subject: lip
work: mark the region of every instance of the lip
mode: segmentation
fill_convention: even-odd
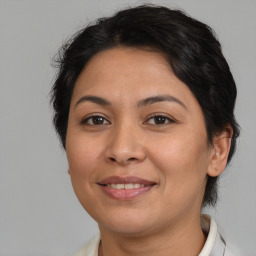
[[[147,180],[134,176],[121,177],[117,176],[111,176],[102,180],[97,183],[105,194],[114,199],[123,201],[127,200],[131,200],[137,198],[137,197],[150,191],[157,183],[152,181]],[[108,186],[106,185],[110,185],[111,184],[138,184],[143,185],[142,187],[129,189],[116,189]]]
[[[116,184],[124,184],[135,183],[142,184],[146,186],[152,185],[157,183],[152,181],[147,180],[134,176],[128,176],[124,177],[116,176],[110,176],[98,182],[99,185]]]

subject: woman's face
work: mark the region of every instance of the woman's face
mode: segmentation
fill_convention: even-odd
[[[169,227],[174,227],[194,218],[199,218],[202,200],[206,183],[206,175],[211,159],[212,150],[209,148],[203,114],[198,102],[187,86],[175,76],[161,53],[132,48],[114,48],[97,54],[89,62],[81,73],[75,85],[71,102],[66,142],[66,148],[69,165],[69,171],[75,192],[82,205],[98,223],[101,230],[127,234],[138,235],[161,231]]]

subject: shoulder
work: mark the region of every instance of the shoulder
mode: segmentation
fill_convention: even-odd
[[[237,253],[237,250],[233,250],[233,245],[231,248],[230,245],[225,239],[220,232],[215,221],[211,216],[207,215],[202,215],[201,218],[201,223],[203,231],[207,234],[207,237],[206,242],[199,256],[237,256],[242,255]]]
[[[231,248],[228,246],[226,246],[226,248],[224,256],[241,256],[242,255],[238,250],[238,249]]]
[[[100,241],[100,236],[99,234],[92,239],[79,250],[75,255],[76,256],[98,256],[98,249]]]

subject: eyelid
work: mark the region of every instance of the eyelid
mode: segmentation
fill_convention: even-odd
[[[94,126],[93,124],[89,124],[87,121],[92,118],[96,117],[100,117],[104,119],[104,120],[108,122],[108,124],[112,124],[111,123],[107,117],[101,114],[97,113],[91,113],[89,114],[85,115],[87,116],[82,117],[79,123],[82,125],[86,125],[85,124],[89,125]],[[103,124],[101,125],[105,125],[107,124]]]
[[[174,118],[168,114],[162,113],[152,113],[145,118],[146,120],[146,121],[142,123],[144,124],[148,123],[149,120],[156,117],[162,117],[167,119],[168,121],[168,123],[160,124],[149,124],[152,125],[162,126],[167,125],[173,123],[178,123],[178,121]],[[102,114],[98,113],[91,113],[82,117],[79,123],[82,125],[86,125],[85,124],[89,125],[93,126],[97,126],[97,125],[89,124],[88,121],[90,119],[96,117],[100,117],[104,119],[104,123],[106,120],[108,124],[112,124],[111,123],[109,120],[109,118]],[[108,125],[106,124],[100,124],[103,125]]]
[[[162,126],[167,125],[172,123],[176,123],[177,122],[175,118],[174,118],[169,115],[161,113],[153,113],[155,114],[150,114],[150,115],[146,117],[146,121],[143,123],[148,123],[149,120],[156,117],[161,117],[165,118],[169,121],[168,123],[160,124],[149,124],[151,125],[155,125]]]

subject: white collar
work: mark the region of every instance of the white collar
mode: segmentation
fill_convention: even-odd
[[[100,234],[98,234],[76,253],[75,256],[98,256],[98,250],[100,242]]]
[[[217,234],[217,227],[216,223],[212,217],[208,215],[201,215],[201,226],[204,232],[205,233],[207,234],[207,238],[203,248],[198,256],[210,256],[210,254],[212,250],[216,240]]]
[[[224,255],[225,251],[225,247],[226,245],[224,240],[223,239],[219,233],[218,235],[217,227],[216,223],[212,217],[208,215],[202,215],[201,218],[201,225],[203,230],[207,235],[208,233],[207,238],[204,246],[202,250],[198,256],[213,256],[217,255],[220,256]],[[88,243],[75,254],[75,256],[98,256],[98,250],[100,242],[100,234],[96,236]]]

